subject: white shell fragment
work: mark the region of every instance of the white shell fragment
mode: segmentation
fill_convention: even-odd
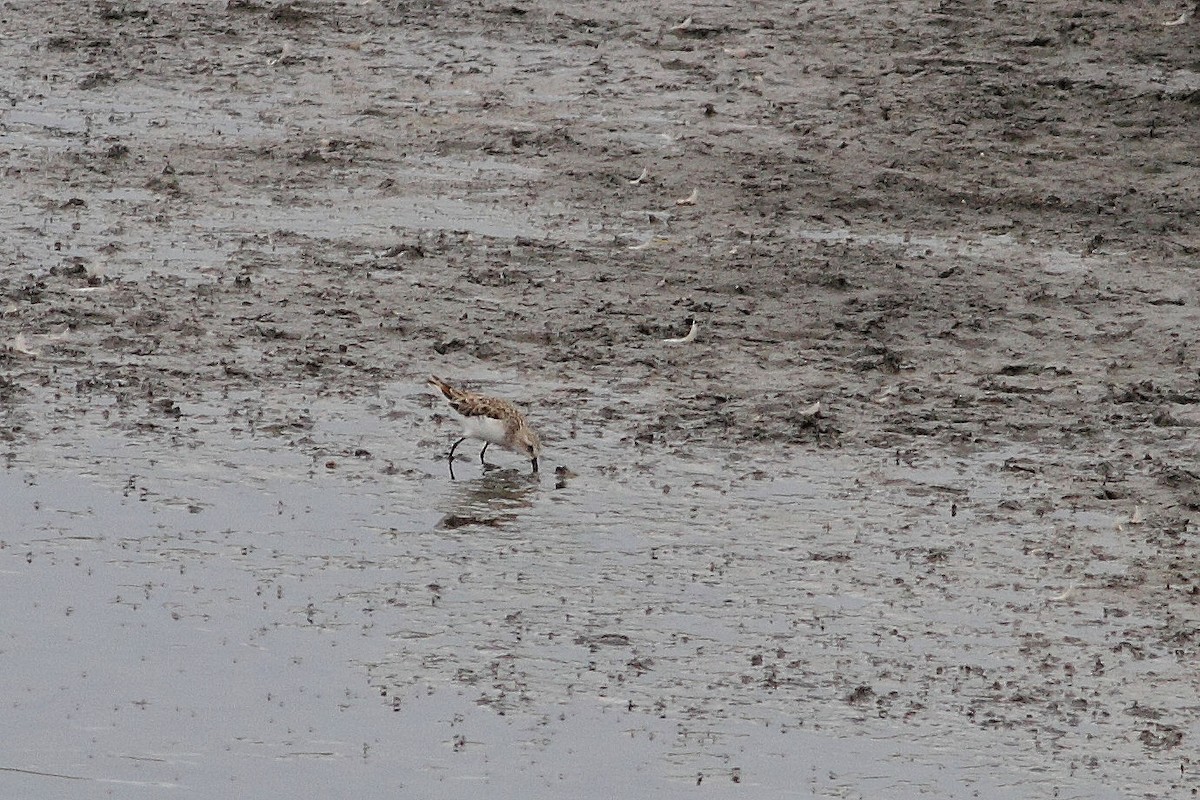
[[[801,409],[797,412],[799,417],[806,418],[812,418],[818,416],[822,410],[822,405],[820,401],[818,401],[805,408]]]
[[[686,336],[678,338],[669,338],[661,340],[663,344],[685,344],[690,343],[695,340],[698,330],[698,323],[693,319],[689,332]]]
[[[1051,602],[1063,602],[1072,598],[1076,587],[1072,584],[1060,594],[1049,598]]]

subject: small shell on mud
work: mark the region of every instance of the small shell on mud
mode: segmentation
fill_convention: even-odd
[[[665,344],[686,344],[694,341],[698,332],[698,323],[694,320],[692,320],[690,329],[687,335],[683,337],[662,339],[661,342]]]
[[[1072,598],[1076,588],[1074,584],[1072,584],[1064,591],[1058,595],[1051,597],[1049,601],[1056,602],[1061,602],[1066,601]]]
[[[629,180],[629,183],[633,185],[639,185],[643,182],[649,177],[648,168],[644,167],[641,173],[638,178]]]
[[[11,352],[24,355],[35,356],[40,355],[40,350],[30,346],[24,333],[17,333],[4,347]]]
[[[812,418],[820,415],[822,409],[822,405],[820,401],[818,401],[796,412],[798,417],[805,418]]]
[[[43,346],[66,340],[70,337],[70,332],[68,327],[64,325],[46,334],[31,334],[19,333],[3,345],[3,349],[16,354],[38,357],[42,354]]]
[[[266,63],[269,67],[278,64],[283,64],[292,57],[294,48],[291,42],[285,42],[280,49],[277,56],[267,59]]]
[[[696,205],[698,197],[698,189],[694,188],[688,197],[676,200],[675,203],[677,206]]]

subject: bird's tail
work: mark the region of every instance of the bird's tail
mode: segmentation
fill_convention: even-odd
[[[455,389],[443,380],[436,376],[431,375],[428,381],[428,384],[440,390],[445,397],[450,400],[455,399]]]

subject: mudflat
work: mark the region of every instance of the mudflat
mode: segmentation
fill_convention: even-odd
[[[768,797],[788,789],[818,796],[1167,796],[1196,785],[1200,482],[1197,258],[1200,251],[1200,23],[1174,3],[971,3],[261,2],[9,2],[3,5],[0,208],[0,440],[10,521],[0,524],[0,571],[13,624],[0,652],[15,680],[0,775],[29,797],[91,795],[97,781],[212,792],[234,780],[249,798],[317,787],[454,797],[483,782],[497,797],[548,791],[607,798],[610,789],[692,797],[717,785]],[[454,424],[424,384],[429,372],[517,401],[545,440],[540,479],[504,453],[445,472]]]

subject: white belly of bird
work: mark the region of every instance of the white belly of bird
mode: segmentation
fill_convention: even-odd
[[[505,421],[485,416],[475,416],[463,418],[463,431],[465,436],[504,446],[507,441],[507,429]]]

